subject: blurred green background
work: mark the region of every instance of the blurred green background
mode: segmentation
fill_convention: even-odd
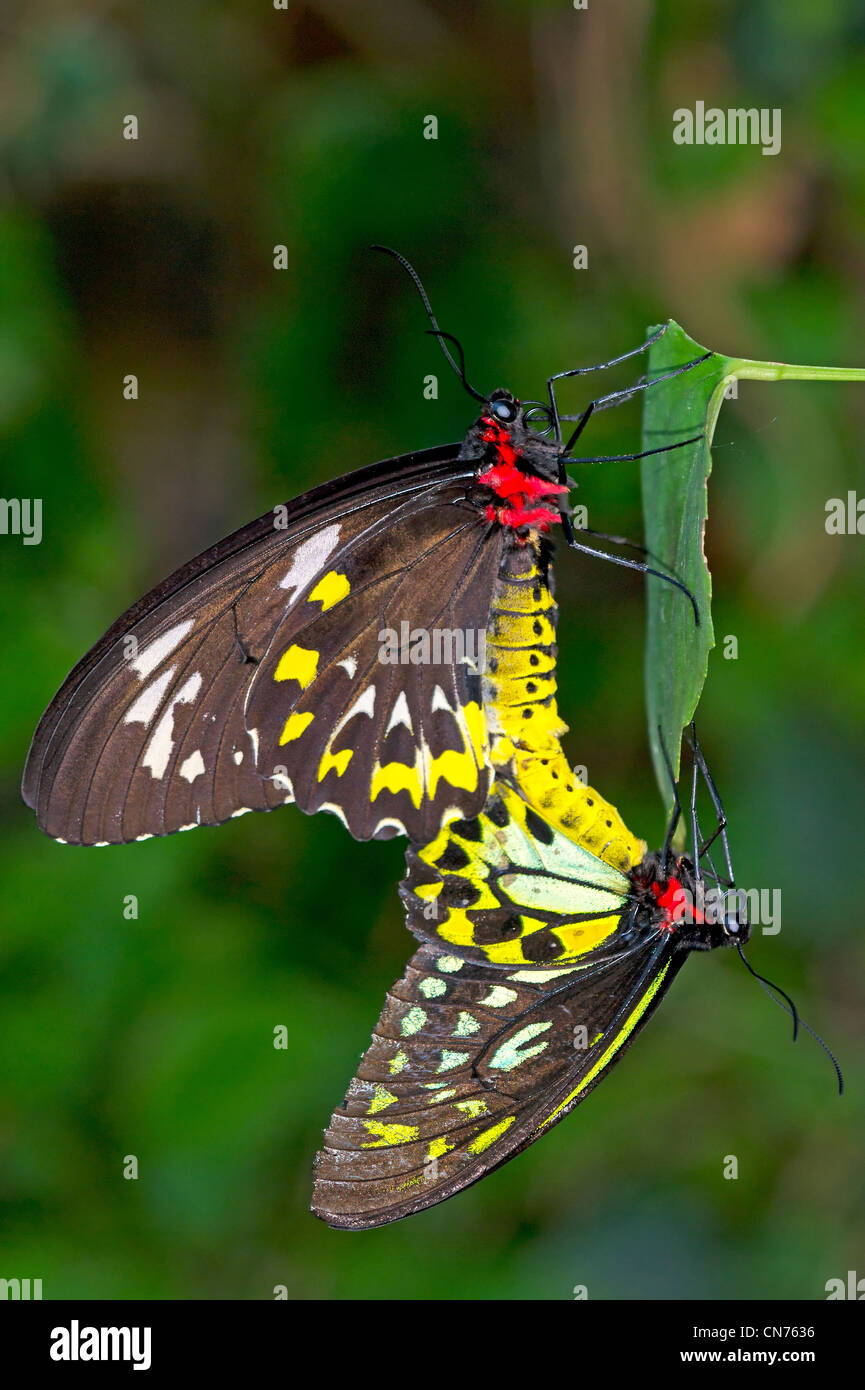
[[[0,752],[2,759],[0,990],[0,1277],[42,1277],[45,1297],[268,1298],[281,1283],[292,1298],[567,1299],[584,1283],[591,1298],[823,1298],[826,1279],[864,1270],[862,790],[865,767],[865,539],[825,535],[825,501],[865,485],[865,390],[854,386],[742,384],[716,432],[708,537],[719,637],[738,636],[738,660],[713,655],[700,729],[728,807],[739,882],[783,891],[782,933],[754,939],[751,960],[785,986],[844,1061],[849,1093],[839,1102],[828,1062],[807,1039],[790,1046],[788,1024],[731,954],[695,958],[638,1046],[583,1108],[513,1164],[446,1205],[368,1235],[332,1233],[307,1213],[312,1155],[410,947],[394,886],[403,869],[400,843],[356,845],[334,819],[286,812],[98,854],[48,842],[17,796],[31,730],[66,671],[130,601],[206,544],[315,483],[380,457],[463,436],[473,408],[441,361],[408,280],[367,243],[398,246],[422,272],[443,326],[463,338],[471,379],[538,397],[550,372],[602,360],[641,342],[646,325],[674,315],[697,340],[724,353],[838,364],[865,364],[865,15],[856,0],[753,0],[695,5],[608,0],[577,12],[567,0],[326,0],[281,11],[239,0],[178,5],[31,0],[6,6],[0,60],[0,419],[3,495],[44,498],[43,544],[0,536]],[[650,843],[662,838],[662,812],[648,761],[642,694],[643,591],[637,578],[582,556],[560,556],[561,706],[572,727],[568,752]],[[696,102],[783,109],[783,150],[674,146],[671,112]],[[579,496],[594,528],[640,536],[637,464],[584,469]],[[598,453],[638,448],[638,406],[599,416],[584,440]],[[638,362],[591,380],[606,390],[639,374]],[[573,410],[596,389],[585,382],[562,393]],[[125,374],[139,375],[140,400],[122,399]],[[423,399],[425,373],[440,376],[439,399]],[[275,1025],[289,1027],[290,1050],[273,1050]],[[140,121],[137,143],[121,138],[127,113]],[[574,245],[588,247],[588,270],[571,268]],[[289,269],[273,270],[274,245],[287,245]],[[138,895],[138,921],[123,919],[125,895]],[[138,1181],[122,1178],[127,1154],[139,1157]],[[738,1181],[721,1176],[728,1154],[739,1156]],[[438,116],[438,140],[422,138],[428,114]]]

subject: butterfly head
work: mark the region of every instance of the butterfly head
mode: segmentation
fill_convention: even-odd
[[[485,413],[492,417],[498,423],[505,426],[511,425],[521,419],[522,413],[520,403],[511,393],[504,390],[494,391],[486,403],[488,409]]]
[[[740,894],[697,876],[692,861],[686,856],[667,857],[665,862],[659,853],[648,854],[631,873],[633,888],[638,903],[637,916],[642,926],[674,936],[678,947],[685,950],[709,950],[724,946],[742,946],[749,940],[749,927]]]
[[[561,504],[569,489],[561,482],[557,447],[531,428],[529,409],[508,391],[496,390],[486,399],[480,415],[467,434],[461,453],[462,458],[477,461],[477,482],[490,492],[481,501],[488,519],[515,530],[534,529],[546,531],[561,518]]]

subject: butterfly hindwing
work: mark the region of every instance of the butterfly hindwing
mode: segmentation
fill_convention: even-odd
[[[360,1229],[383,1224],[436,1204],[476,1181],[538,1139],[588,1094],[641,1028],[671,982],[684,957],[657,935],[634,941],[624,930],[619,945],[608,944],[593,962],[572,969],[503,971],[424,945],[412,958],[403,977],[388,994],[376,1031],[341,1108],[334,1113],[316,1164],[312,1210],[332,1226]]]
[[[407,854],[408,875],[399,888],[407,910],[407,924],[415,936],[477,960],[502,965],[560,964],[581,959],[617,931],[629,882],[624,873],[557,830],[529,806],[513,787],[500,779],[494,783],[488,803],[475,818],[446,825],[430,845],[410,848]]]
[[[377,465],[326,485],[251,524],[185,566],[122,616],[71,673],[36,729],[22,788],[47,834],[79,844],[123,842],[219,821],[295,799],[303,810],[334,809],[358,838],[404,830],[423,844],[435,836],[447,815],[471,815],[483,804],[488,786],[486,733],[480,706],[478,668],[443,649],[440,661],[381,663],[382,631],[443,628],[485,631],[499,560],[501,537],[465,499],[467,471],[451,446]]]

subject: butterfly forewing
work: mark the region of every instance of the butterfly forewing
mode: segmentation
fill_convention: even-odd
[[[525,969],[506,972],[425,945],[413,956],[402,979],[390,991],[370,1046],[341,1108],[333,1114],[316,1166],[312,1210],[334,1227],[365,1228],[391,1221],[428,1207],[467,1187],[538,1139],[588,1094],[644,1024],[685,958],[655,935],[636,940],[624,929],[621,938],[581,967],[548,971]]]
[[[381,663],[381,632],[437,628],[485,631],[501,550],[501,537],[466,500],[467,469],[457,467],[455,446],[384,463],[326,485],[244,528],[185,566],[127,612],[72,672],[38,725],[22,789],[47,834],[78,844],[123,842],[229,818],[296,799],[302,810],[335,809],[357,838],[404,829],[422,844],[434,837],[446,815],[471,815],[483,804],[488,787],[486,735],[478,700],[478,661],[456,661],[446,648],[440,661]]]
[[[298,803],[311,812],[325,805],[341,814],[357,837],[404,830],[416,838],[467,803],[482,804],[488,787],[486,726],[481,701],[481,660],[498,547],[473,510],[434,498],[345,558],[331,586],[337,603],[315,597],[322,585],[312,588],[302,626],[280,633],[248,694],[246,719],[268,749],[272,749]],[[274,699],[274,684],[280,686],[281,699]]]

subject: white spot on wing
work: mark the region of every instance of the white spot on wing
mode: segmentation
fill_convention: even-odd
[[[350,679],[353,679],[357,670],[357,659],[353,656],[349,657],[335,664],[345,669]]]
[[[400,691],[391,714],[385,731],[385,735],[391,731],[395,726],[402,724],[412,733],[413,727],[405,691]]]
[[[291,567],[280,582],[280,587],[292,591],[289,607],[293,605],[299,594],[322,569],[338,543],[340,528],[338,524],[333,524],[300,544],[294,552]]]
[[[189,619],[176,625],[147,645],[130,664],[141,679],[149,675],[179,644],[194,626],[194,619]]]
[[[452,714],[456,713],[449,703],[440,685],[436,685],[434,689],[431,706],[432,713],[442,709]]]
[[[259,747],[259,735],[257,729],[249,729],[248,734],[252,748],[253,758],[253,763],[257,766]]]
[[[375,685],[369,685],[356,699],[342,718],[335,725],[328,743],[328,749],[332,746],[337,736],[352,717],[362,714],[372,717],[375,707],[376,689]]]
[[[542,970],[522,970],[507,976],[508,980],[515,982],[523,982],[537,984],[546,983],[552,980],[575,972],[573,968]]]
[[[338,817],[348,830],[348,822],[341,807],[335,804],[329,803],[322,803],[319,810],[330,813]]]
[[[493,985],[486,996],[478,1001],[479,1006],[499,1008],[504,1007],[518,999],[518,992],[499,985]]]
[[[195,750],[181,765],[179,769],[179,775],[191,784],[197,777],[204,774],[206,770],[203,758],[200,750]]]
[[[393,829],[396,834],[408,835],[407,830],[403,822],[395,818],[384,818],[378,822],[373,831],[373,839],[386,829]]]
[[[176,670],[176,666],[172,666],[142,691],[124,716],[124,724],[139,722],[147,726],[154,716]]]
[[[236,765],[240,765],[243,761],[244,755],[243,751],[235,749],[233,752],[233,760]]]
[[[238,818],[246,814],[251,813],[252,808],[240,808],[231,813],[231,818]]]
[[[157,724],[142,761],[143,766],[148,767],[154,779],[161,779],[164,775],[174,747],[173,731],[174,725],[174,709],[177,704],[191,704],[197,695],[202,683],[201,672],[195,672],[170,700],[168,707]]]

